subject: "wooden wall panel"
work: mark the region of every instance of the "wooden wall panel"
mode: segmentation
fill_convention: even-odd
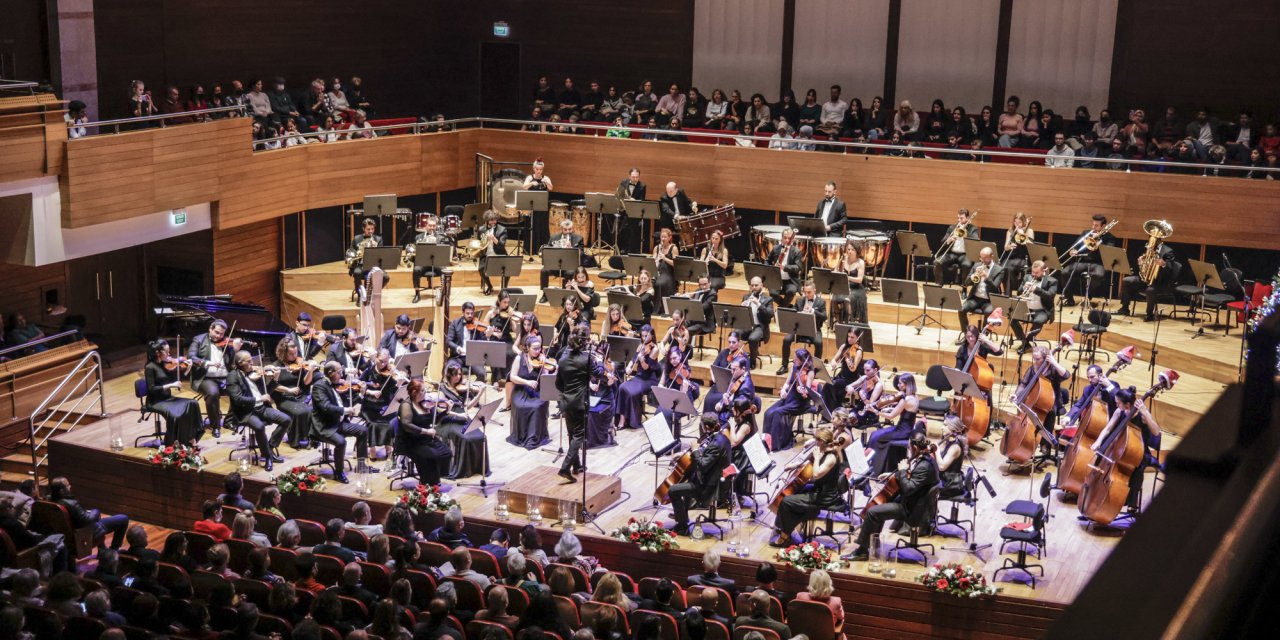
[[[279,220],[273,220],[229,229],[214,230],[213,236],[214,291],[219,294],[231,293],[237,302],[261,304],[278,314],[280,295],[279,284],[281,235]]]
[[[378,140],[376,145],[365,144],[368,140],[356,140],[330,144],[314,144],[306,146],[308,190],[307,209],[358,202],[367,194],[392,193],[412,196],[421,188],[423,171],[421,147],[417,136],[398,136]]]
[[[30,323],[43,323],[44,304],[41,295],[42,289],[50,287],[62,288],[62,302],[66,305],[66,283],[67,277],[65,264],[57,264],[35,267],[6,264],[0,270],[0,292],[3,292],[3,299],[0,303],[0,314],[4,314],[6,324],[11,313],[22,313]],[[48,324],[61,325],[61,319],[51,317]]]

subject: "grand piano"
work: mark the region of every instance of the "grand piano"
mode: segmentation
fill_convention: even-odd
[[[261,305],[234,302],[230,294],[202,296],[182,296],[160,295],[160,306],[154,309],[160,325],[160,335],[181,335],[184,342],[205,331],[214,318],[221,319],[234,328],[233,337],[238,337],[252,341],[260,345],[264,357],[271,359],[276,344],[291,328],[274,315],[271,311]]]

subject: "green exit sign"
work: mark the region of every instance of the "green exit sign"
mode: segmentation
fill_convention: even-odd
[[[187,212],[183,210],[172,211],[172,224],[176,226],[185,224],[187,221]]]
[[[504,21],[498,21],[493,23],[493,35],[497,37],[509,37],[510,33],[510,28],[508,23]]]

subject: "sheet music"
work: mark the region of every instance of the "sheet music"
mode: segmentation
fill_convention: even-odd
[[[774,464],[768,451],[764,444],[763,439],[760,432],[757,432],[744,441],[742,446],[754,471],[755,475],[759,477],[767,478],[771,469]]]
[[[857,442],[855,437],[855,441],[845,448],[844,451],[851,471],[855,478],[865,477],[870,470],[868,461],[861,443]]]
[[[658,412],[643,423],[643,427],[647,435],[653,451],[658,452],[666,451],[676,443],[673,433],[665,417],[662,413]]]

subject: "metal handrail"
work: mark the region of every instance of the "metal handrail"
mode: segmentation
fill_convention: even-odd
[[[374,126],[359,129],[359,131],[370,131],[375,133],[407,128],[412,129],[412,134],[435,133],[440,133],[445,131],[423,131],[427,129],[437,129],[443,126],[448,126],[450,131],[458,129],[459,125],[480,123],[483,119],[476,117],[469,117],[442,121],[417,122]],[[293,137],[314,138],[337,133],[340,137],[339,141],[347,141],[346,136],[353,130],[348,128],[323,131],[310,131],[271,137],[253,141],[255,150],[265,150],[257,148],[262,144],[268,142],[282,142]]]
[[[80,331],[74,329],[45,337],[1,350],[0,355],[1,356],[26,350],[44,343],[55,341],[63,338],[80,335]]]
[[[63,378],[57,387],[51,392],[46,397],[31,414],[30,431],[30,441],[33,453],[46,443],[53,432],[45,436],[43,440],[37,442],[37,422],[53,401],[66,388],[72,377],[79,373],[85,373],[76,382],[76,386],[83,383],[88,375],[96,374],[96,390],[99,396],[100,410],[99,416],[103,418],[107,415],[103,385],[102,373],[103,369],[100,356],[96,349],[86,354]],[[77,409],[83,400],[93,389],[81,394],[81,400],[74,405]],[[92,369],[84,370],[85,364],[92,361],[93,365]],[[59,405],[66,403],[65,397]],[[58,423],[60,424],[65,421],[65,417]],[[75,424],[79,424],[78,418]]]
[[[29,89],[29,92],[34,95],[36,86],[37,88],[41,83],[30,81],[20,81],[0,79],[0,91],[9,91],[25,89]]]
[[[114,127],[115,133],[119,133],[121,125],[141,123],[156,121],[161,121],[161,126],[166,126],[163,121],[172,119],[232,112],[240,112],[242,116],[248,109],[248,105],[233,105],[224,107],[219,107],[165,114],[160,114],[81,123],[74,123],[68,122],[68,127],[98,128],[100,133],[102,127]]]

